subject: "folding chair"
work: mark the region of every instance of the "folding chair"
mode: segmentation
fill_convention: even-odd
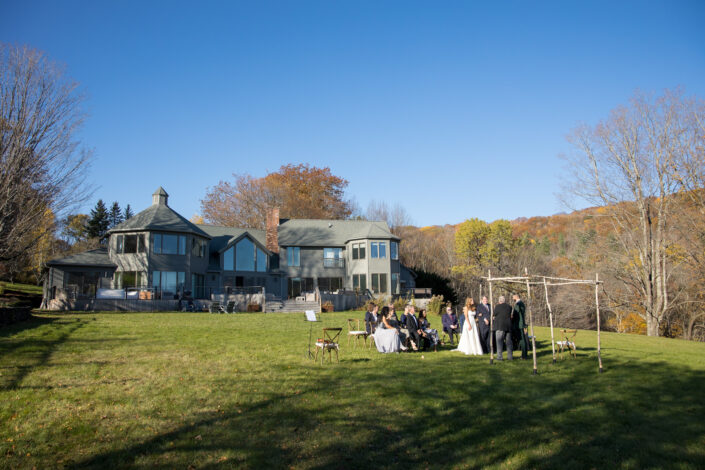
[[[220,302],[216,301],[212,301],[209,308],[209,312],[212,313],[224,313],[224,309]]]
[[[335,350],[337,362],[339,363],[339,357],[338,355],[339,347],[338,340],[343,328],[323,328],[323,338],[319,338],[316,342],[316,354],[314,360],[317,360],[319,349],[322,351],[322,360],[321,364],[323,364],[326,351],[329,353],[329,362],[332,362],[332,351]]]
[[[348,346],[352,337],[355,340],[354,345],[357,346],[359,338],[363,338],[365,345],[367,341],[368,334],[366,330],[360,330],[360,319],[348,319],[347,321],[349,330],[348,335]]]
[[[572,330],[562,329],[561,332],[564,339],[556,342],[559,348],[559,357],[562,357],[561,354],[567,348],[575,359],[576,355],[576,345],[574,341],[576,335],[578,330]]]

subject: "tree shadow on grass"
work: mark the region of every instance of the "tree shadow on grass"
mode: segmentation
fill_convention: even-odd
[[[189,423],[127,446],[88,457],[71,465],[77,468],[190,466],[208,468],[223,465],[240,468],[300,467],[318,469],[345,468],[407,468],[428,467],[483,468],[489,466],[513,468],[636,468],[663,467],[702,468],[705,464],[705,405],[700,397],[705,383],[705,373],[672,364],[623,364],[617,360],[610,361],[613,373],[597,375],[592,361],[576,361],[569,365],[555,364],[542,376],[530,376],[527,363],[507,363],[491,367],[483,362],[465,358],[451,358],[430,365],[415,376],[400,355],[400,361],[385,362],[382,368],[354,362],[326,369],[300,365],[300,378],[287,381],[290,390],[273,393],[245,404],[188,418]],[[274,364],[273,380],[288,373],[284,366]],[[241,387],[234,380],[221,386]]]
[[[2,366],[11,373],[4,372],[0,378],[0,390],[10,390],[18,387],[26,376],[36,369],[46,365],[56,348],[63,344],[78,330],[86,325],[86,321],[70,319],[39,318],[23,323],[33,323],[29,328],[35,328],[46,325],[51,324],[53,328],[47,328],[41,335],[31,336],[27,338],[20,337],[11,339],[8,335],[0,339],[0,361],[11,360],[11,366]],[[13,325],[14,334],[26,331],[21,325]],[[27,362],[18,364],[13,358],[20,355]],[[21,355],[17,352],[22,351]]]

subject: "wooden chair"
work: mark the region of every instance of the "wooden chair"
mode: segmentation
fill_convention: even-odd
[[[217,301],[212,301],[209,308],[209,312],[212,313],[224,313],[225,311],[222,305]]]
[[[342,328],[323,328],[323,337],[316,340],[316,352],[314,360],[317,360],[319,349],[322,351],[322,360],[321,364],[323,364],[326,351],[329,353],[329,362],[332,362],[332,351],[335,350],[337,362],[339,363],[339,358],[338,354],[339,348],[339,337],[342,331]]]
[[[365,329],[360,329],[360,319],[347,319],[348,327],[349,330],[348,335],[348,346],[352,337],[355,341],[354,345],[357,346],[358,338],[363,338],[365,345],[367,342],[367,338],[369,335]]]
[[[576,355],[576,345],[574,340],[578,330],[572,330],[562,329],[561,332],[564,339],[556,342],[558,346],[559,357],[562,357],[561,354],[567,348],[575,359]]]

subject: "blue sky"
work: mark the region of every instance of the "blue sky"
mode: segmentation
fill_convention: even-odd
[[[653,93],[681,85],[687,94],[705,95],[705,1],[585,2],[500,2],[322,1],[246,2],[16,1],[0,0],[0,41],[31,45],[66,65],[68,73],[84,86],[90,116],[80,137],[85,145],[96,150],[91,179],[96,187],[95,199],[83,209],[87,211],[98,197],[142,210],[150,204],[152,191],[161,184],[170,194],[170,205],[187,217],[197,213],[207,188],[235,172],[262,176],[288,162],[327,166],[350,182],[348,192],[364,210],[371,199],[403,204],[417,225],[456,223],[474,216],[487,220],[549,214],[565,210],[556,197],[563,174],[558,154],[570,150],[564,136],[580,122],[595,123],[639,89]]]

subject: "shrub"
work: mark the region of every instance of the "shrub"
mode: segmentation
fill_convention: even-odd
[[[405,308],[408,300],[402,297],[399,297],[398,299],[394,301],[394,305],[396,313],[397,312],[403,312]]]
[[[334,304],[330,301],[326,301],[321,305],[321,309],[322,311],[327,313],[334,312]]]
[[[435,295],[437,296],[432,296],[426,307],[427,314],[440,315],[442,311],[444,303],[444,299],[443,295]]]

